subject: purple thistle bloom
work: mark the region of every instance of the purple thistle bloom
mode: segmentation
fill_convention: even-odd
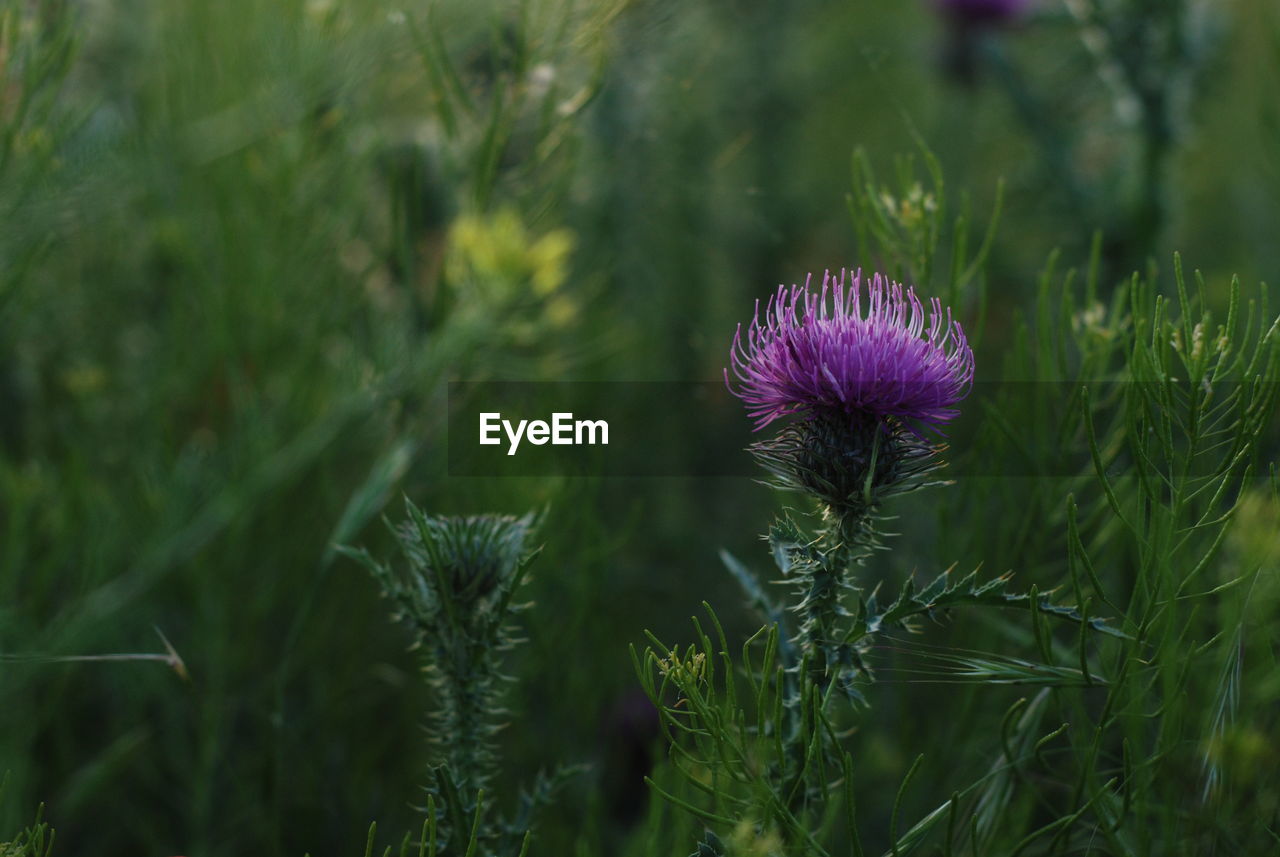
[[[962,22],[974,24],[1002,22],[1016,18],[1031,5],[1031,0],[934,0],[936,7],[942,12]]]
[[[842,414],[854,419],[870,416],[878,421],[893,418],[937,431],[959,413],[953,406],[969,394],[974,374],[973,355],[960,326],[937,299],[932,299],[927,332],[924,308],[914,292],[875,274],[866,289],[865,313],[861,270],[854,274],[848,288],[843,270],[838,281],[827,272],[820,291],[801,286],[779,287],[761,320],[759,306],[744,338],[740,324],[731,351],[732,369],[741,386],[732,392],[746,403],[757,431],[773,421],[792,414],[823,415]]]

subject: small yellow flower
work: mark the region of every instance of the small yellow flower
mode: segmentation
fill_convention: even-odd
[[[465,214],[456,219],[451,229],[445,273],[455,287],[472,293],[489,309],[520,304],[521,312],[535,332],[540,327],[564,328],[578,316],[578,305],[560,289],[568,277],[569,262],[575,243],[574,234],[566,229],[554,229],[536,239],[527,229],[515,209],[506,207],[489,214]],[[539,302],[541,306],[529,309],[529,299]]]
[[[515,210],[507,206],[489,215],[469,214],[461,216],[454,222],[450,236],[449,274],[456,279],[474,278],[501,281],[508,289],[531,282],[537,293],[544,296],[556,290],[566,280],[567,264],[574,242],[572,233],[564,229],[553,230],[536,240],[531,236]]]
[[[558,289],[567,277],[567,263],[573,249],[574,241],[572,233],[564,229],[558,229],[548,233],[532,246],[529,254],[533,269],[533,280],[536,293],[546,296]]]

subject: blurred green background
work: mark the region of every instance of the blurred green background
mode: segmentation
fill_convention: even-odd
[[[42,801],[58,832],[57,854],[79,855],[358,854],[368,826],[416,831],[426,752],[418,724],[431,699],[367,574],[331,551],[339,541],[389,549],[380,514],[399,515],[403,494],[435,514],[550,508],[524,620],[529,643],[511,656],[513,725],[502,737],[512,785],[557,762],[591,764],[543,827],[534,854],[623,853],[645,797],[619,716],[636,684],[626,647],[646,630],[678,640],[703,599],[715,604],[737,634],[755,627],[715,556],[721,546],[755,562],[776,496],[749,479],[451,479],[445,470],[445,383],[451,379],[716,380],[735,327],[775,285],[838,266],[881,266],[873,247],[858,245],[847,205],[854,148],[887,175],[898,155],[933,151],[947,179],[949,213],[971,210],[976,243],[1004,180],[1003,215],[985,273],[956,305],[966,324],[983,312],[978,375],[998,363],[1049,250],[1082,264],[1095,229],[1106,229],[1106,274],[1113,279],[1179,250],[1214,283],[1276,279],[1280,217],[1280,17],[1270,0],[1227,3],[1192,32],[1203,57],[1159,191],[1165,219],[1147,238],[1128,233],[1135,136],[1062,7],[1052,1],[1019,26],[980,36],[972,79],[956,75],[957,38],[927,4],[805,0],[434,2],[5,0],[0,30],[0,652],[0,770],[8,770],[0,832],[18,830]],[[920,746],[950,743],[959,760],[971,756],[958,728],[938,731],[916,688],[889,685],[865,734],[868,817],[887,816],[898,780]],[[887,578],[985,559],[993,573],[1017,566],[1022,581],[1057,580],[1032,539],[1003,555],[921,517],[882,572]],[[40,657],[163,651],[157,627],[183,657],[189,680],[155,662],[53,663]],[[934,491],[922,505],[944,519],[974,495]],[[1278,758],[1274,735],[1258,757]]]

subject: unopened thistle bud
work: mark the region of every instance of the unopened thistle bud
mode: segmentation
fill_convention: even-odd
[[[517,518],[509,516],[488,515],[468,517],[440,517],[417,515],[400,525],[400,536],[408,551],[419,553],[422,563],[418,567],[424,576],[423,584],[432,589],[444,586],[448,591],[436,592],[440,598],[449,597],[459,605],[468,606],[480,601],[510,581],[522,563],[526,549],[525,542],[531,528],[532,517]]]

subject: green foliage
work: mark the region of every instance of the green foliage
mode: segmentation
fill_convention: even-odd
[[[912,620],[920,615],[938,619],[937,613],[951,608],[972,606],[1016,608],[1030,612],[1033,617],[1042,614],[1069,620],[1101,632],[1119,636],[1125,635],[1112,628],[1103,619],[1084,617],[1076,607],[1055,604],[1051,602],[1052,593],[1018,593],[1009,591],[1014,576],[1010,573],[979,583],[977,570],[960,577],[953,576],[949,568],[917,592],[913,579],[909,578],[898,596],[889,604],[881,608],[874,592],[859,601],[856,626],[849,636],[857,638],[896,626],[909,631],[915,630]]]
[[[926,190],[913,157],[900,156],[895,159],[892,184],[882,183],[864,150],[855,148],[852,161],[852,190],[847,199],[859,251],[876,262],[876,268],[897,280],[943,296],[944,304],[957,309],[968,304],[974,296],[985,306],[986,290],[982,275],[996,237],[1003,204],[1003,180],[997,184],[992,211],[976,250],[971,251],[971,202],[962,198],[959,211],[952,216],[939,158],[917,134],[916,141],[929,185]],[[945,271],[938,268],[944,252],[950,257]]]
[[[54,840],[54,832],[47,822],[43,822],[44,806],[40,805],[37,810],[35,821],[13,837],[5,841],[0,841],[0,857],[50,857]],[[0,799],[4,798],[8,786],[9,776],[7,772],[0,780]]]
[[[47,857],[51,854],[54,837],[48,825],[37,820],[36,824],[19,834],[17,838],[6,842],[0,842],[0,854],[4,857]]]
[[[812,826],[837,788],[853,789],[851,781],[832,785],[831,780],[839,776],[844,756],[832,756],[836,727],[827,714],[823,691],[815,681],[794,681],[779,656],[780,642],[777,625],[763,629],[744,644],[739,659],[734,659],[715,613],[705,607],[717,635],[710,638],[695,619],[699,642],[682,652],[656,641],[642,654],[632,649],[633,661],[647,693],[659,705],[674,764],[696,796],[691,802],[652,783],[661,796],[706,822],[732,828],[740,820],[761,824],[780,835],[798,854],[821,853],[822,830]]]
[[[519,123],[483,182],[488,208],[477,206],[474,135],[439,136],[440,109],[409,30],[390,3],[353,4],[236,2],[190,6],[11,2],[0,7],[0,208],[9,227],[0,238],[0,630],[6,699],[28,699],[0,714],[0,754],[24,800],[38,795],[74,819],[61,829],[63,848],[138,853],[289,853],[354,836],[374,814],[398,825],[412,816],[403,799],[421,772],[407,765],[399,736],[416,728],[415,707],[397,712],[401,670],[387,665],[400,640],[378,618],[369,587],[334,565],[333,543],[358,539],[398,487],[438,481],[447,377],[490,378],[536,347],[543,367],[557,366],[562,352],[546,338],[572,318],[579,298],[567,280],[574,247],[556,211],[578,120],[524,94],[530,75],[514,79],[483,121],[542,116],[560,144],[534,172],[513,176],[524,131]],[[566,51],[588,23],[586,14],[553,20],[544,6],[532,19],[527,71],[555,56],[561,63],[556,91],[591,72]],[[100,652],[143,652],[154,625],[171,636],[192,677],[188,686],[117,663],[83,669]],[[459,64],[488,31],[449,13],[451,61]],[[460,83],[474,94],[486,81],[462,71]],[[529,486],[530,503],[546,501],[546,485]],[[485,267],[494,252],[519,264]],[[10,828],[19,821],[7,805],[0,812]],[[459,503],[476,494],[454,487]]]
[[[851,809],[861,780],[855,764],[858,726],[872,721],[884,695],[872,679],[993,689],[1008,684],[1042,689],[1008,707],[994,736],[975,713],[974,728],[994,738],[984,773],[955,783],[951,797],[899,833],[902,804],[924,755],[907,770],[892,808],[887,851],[897,856],[933,843],[945,852],[1067,854],[1094,847],[1116,855],[1179,853],[1266,853],[1268,824],[1221,821],[1247,811],[1245,794],[1276,794],[1241,772],[1226,786],[1226,746],[1268,721],[1261,698],[1253,704],[1253,728],[1240,730],[1244,609],[1273,555],[1244,567],[1220,562],[1236,518],[1258,493],[1255,464],[1267,448],[1280,394],[1280,321],[1269,312],[1265,287],[1247,301],[1233,279],[1221,325],[1207,306],[1207,284],[1197,272],[1192,288],[1175,256],[1172,301],[1156,293],[1152,281],[1137,276],[1117,291],[1109,309],[1098,303],[1097,242],[1079,309],[1071,271],[1055,295],[1053,259],[1042,277],[1034,323],[1020,322],[1018,344],[1006,357],[1008,384],[976,394],[984,417],[972,456],[993,451],[1035,481],[998,476],[1001,499],[965,500],[954,524],[981,556],[1007,557],[1027,569],[1055,554],[1057,580],[1014,592],[1012,571],[981,582],[977,571],[958,577],[948,569],[920,588],[910,578],[887,604],[859,584],[879,557],[892,556],[894,546],[877,539],[848,552],[832,526],[808,536],[792,517],[780,519],[768,536],[770,554],[793,594],[788,604],[770,595],[744,563],[723,552],[724,562],[767,623],[734,657],[719,619],[706,607],[716,631],[684,650],[659,643],[632,658],[649,695],[661,708],[674,767],[684,776],[684,790],[655,787],[666,800],[724,834],[743,823],[778,831],[777,854],[836,854],[868,837]],[[960,610],[985,616],[1003,651],[918,642],[923,617],[939,621]],[[991,477],[957,480],[963,494],[990,491]],[[880,235],[880,240],[929,247],[929,239]],[[1013,626],[995,614],[1010,607],[1025,619]],[[1007,652],[1010,640],[1030,650],[1026,656]],[[836,703],[847,695],[866,706],[847,708]],[[788,613],[800,616],[793,636]]]
[[[521,793],[515,817],[509,821],[496,820],[484,797],[497,763],[493,737],[507,724],[503,684],[510,679],[501,672],[500,656],[518,642],[510,619],[527,606],[513,601],[537,552],[526,544],[536,527],[534,516],[430,517],[406,499],[407,520],[392,528],[405,562],[393,566],[376,560],[365,550],[340,549],[368,569],[396,607],[395,618],[411,627],[436,706],[425,725],[435,759],[427,789],[428,828],[423,837],[434,855],[524,854],[537,809],[547,804],[575,770],[563,766],[550,776],[539,774],[532,788]]]
[[[76,119],[58,99],[73,64],[77,39],[73,11],[69,3],[57,2],[38,10],[19,0],[8,0],[0,5],[0,55],[3,59],[6,90],[0,112],[0,178],[7,187],[0,210],[8,221],[28,210],[52,171],[58,169],[58,145],[72,129]],[[30,266],[50,250],[50,240],[33,235],[24,227],[7,234],[0,241],[4,259],[0,267],[0,314],[4,313]]]
[[[503,853],[661,855],[893,854],[1272,854],[1280,831],[1277,532],[1274,308],[1250,284],[1275,278],[1277,21],[1274,3],[1045,2],[1021,26],[980,32],[972,85],[954,85],[933,61],[955,37],[925,3],[721,2],[284,0],[201,3],[1,0],[0,30],[0,768],[12,771],[0,826],[8,836],[45,803],[65,854],[295,855],[303,852],[438,855],[509,827]],[[979,351],[979,386],[949,441],[949,488],[880,499],[875,550],[841,580],[808,563],[822,522],[735,478],[475,479],[448,473],[447,380],[718,380],[733,328],[755,298],[807,271],[844,266],[886,271],[953,306]],[[389,558],[400,539],[372,524],[398,494],[457,515],[549,506],[546,554],[520,594],[543,606],[518,650],[490,653],[505,730],[478,739],[500,763],[432,773],[421,713],[442,710],[368,582],[335,549],[358,542]],[[622,652],[648,626],[665,642],[687,633],[680,604],[715,603],[723,629],[695,651],[716,666],[714,691],[649,667],[679,751],[650,767],[646,732],[620,737],[614,710],[636,680]],[[701,472],[695,444],[652,441],[661,473]],[[749,522],[792,521],[778,573]],[[849,677],[831,693],[801,684],[820,650]],[[829,623],[805,641],[795,607],[813,593]],[[673,439],[708,432],[699,412],[663,412]],[[865,462],[842,462],[842,497],[865,500]],[[1203,282],[1157,269],[1176,247],[1205,271]],[[41,823],[5,847],[42,856]],[[643,773],[675,801],[643,797]],[[369,818],[405,838],[367,838]],[[594,769],[563,783],[560,764]]]
[[[510,617],[522,606],[512,602],[533,557],[525,543],[534,527],[534,519],[491,516],[459,518],[430,517],[406,500],[407,520],[394,529],[405,563],[394,566],[377,561],[365,550],[341,549],[369,569],[387,597],[396,605],[395,619],[410,626],[439,706],[427,729],[441,761],[453,774],[437,775],[439,789],[450,810],[462,808],[469,817],[475,807],[456,806],[453,799],[459,787],[472,794],[488,783],[494,758],[490,740],[502,724],[495,719],[503,717],[498,654],[515,643]]]

